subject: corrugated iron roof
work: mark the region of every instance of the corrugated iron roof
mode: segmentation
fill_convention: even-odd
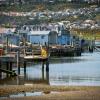
[[[51,32],[49,31],[30,31],[30,34],[28,35],[47,35]]]

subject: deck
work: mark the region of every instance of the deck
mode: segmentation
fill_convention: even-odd
[[[24,68],[24,73],[26,73],[27,62],[32,62],[36,61],[41,62],[39,61],[43,62],[43,64],[46,64],[47,67],[46,70],[49,70],[48,65],[47,61],[48,63],[48,57],[43,57],[40,55],[30,55],[26,56],[22,55],[17,55],[17,56],[13,54],[10,55],[9,53],[8,55],[0,56],[0,72],[3,72],[7,74],[8,77],[8,73],[10,75],[14,74],[12,75],[16,75],[16,74],[12,69],[13,69],[13,63],[16,63],[16,67],[18,68],[18,73],[17,74],[19,74],[20,74],[20,64],[23,64]],[[3,66],[3,63],[7,64],[6,65],[6,67]],[[45,65],[43,65],[41,65],[43,66]]]

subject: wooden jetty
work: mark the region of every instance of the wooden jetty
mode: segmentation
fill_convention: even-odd
[[[46,64],[46,71],[49,71],[49,64],[48,57],[43,57],[40,55],[35,55],[37,56],[33,55],[29,55],[29,56],[20,55],[18,52],[17,55],[8,55],[0,56],[0,71],[8,74],[7,75],[7,76],[12,75],[17,75],[15,74],[19,75],[20,73],[20,66],[21,68],[20,64],[23,64],[24,68],[24,73],[26,73],[27,62],[32,62],[37,61],[41,62],[40,61],[42,62],[42,67],[44,71],[44,64]],[[13,65],[12,67],[13,63],[16,63],[16,65],[18,69],[18,73],[16,73],[11,69],[13,69]],[[2,63],[5,63],[6,64],[5,69],[2,65]]]
[[[68,57],[71,56],[69,57],[76,56],[81,56],[81,48],[79,47],[65,46],[50,46],[49,50],[50,54],[50,56],[56,56],[57,57],[61,56],[66,57],[64,56]]]
[[[81,49],[79,47],[63,46],[56,45],[54,46],[55,45],[50,45],[47,47],[43,48],[43,49],[48,51],[45,52],[43,51],[44,54],[42,56],[41,46],[40,48],[38,44],[38,47],[34,47],[30,48],[33,50],[30,50],[32,51],[27,53],[28,48],[24,47],[26,48],[23,47],[23,48],[25,52],[23,54],[21,51],[22,48],[20,49],[16,52],[15,53],[11,52],[8,54],[0,56],[0,71],[8,74],[7,75],[7,76],[12,75],[20,75],[20,67],[23,66],[24,68],[24,73],[26,73],[26,69],[27,65],[28,62],[32,62],[37,61],[42,62],[42,70],[44,70],[44,63],[46,66],[46,72],[49,72],[49,56],[58,56],[56,57],[61,56],[80,56],[81,54]],[[18,69],[18,73],[16,73],[12,70],[13,68],[13,63],[16,63],[16,65]],[[6,65],[5,69],[4,66],[2,66],[2,63],[5,63]],[[36,53],[35,50],[32,49],[35,48],[36,49]],[[1,77],[1,73],[0,75]],[[38,48],[38,51],[37,49]]]

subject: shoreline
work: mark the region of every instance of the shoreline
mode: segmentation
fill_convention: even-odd
[[[28,92],[33,92],[31,91],[37,92],[41,92],[41,91],[46,94],[43,95],[37,96],[28,96],[22,97],[4,98],[5,99],[1,98],[0,100],[68,100],[66,99],[71,100],[100,100],[100,86],[56,86],[42,85],[32,84],[30,85],[10,85],[0,86],[0,96],[4,97],[4,96],[13,94],[17,93]],[[51,91],[56,92],[58,93],[50,93]]]

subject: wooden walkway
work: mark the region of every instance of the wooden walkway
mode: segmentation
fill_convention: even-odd
[[[27,53],[25,54],[21,54],[21,51],[20,50],[15,53],[12,52],[6,55],[0,56],[0,68],[2,72],[12,75],[13,72],[14,74],[13,69],[13,62],[14,64],[15,62],[18,69],[18,73],[17,73],[19,76],[20,72],[20,67],[23,66],[24,66],[24,73],[26,73],[27,62],[33,62],[35,61],[42,62],[42,67],[44,71],[44,64],[46,64],[46,71],[49,71],[49,55],[48,57],[42,56],[41,55],[43,54],[37,55],[33,55],[31,51],[31,55],[27,55]],[[76,56],[81,55],[81,51],[79,47],[77,48],[76,46],[76,48],[68,46],[53,46],[49,47],[49,49],[47,49],[50,54],[50,56]],[[6,64],[6,68],[5,69],[2,65],[2,63],[5,63]]]
[[[37,61],[41,62],[40,61],[42,62],[42,66],[44,70],[44,64],[46,64],[46,70],[48,71],[49,70],[48,65],[49,64],[48,61],[48,57],[43,57],[40,55],[35,55],[37,56],[33,55],[25,56],[20,55],[22,56],[18,55],[19,56],[13,55],[3,55],[5,56],[0,56],[0,71],[6,73],[7,73],[7,77],[9,73],[11,76],[12,74],[15,75],[17,74],[13,72],[15,71],[12,70],[13,68],[12,64],[15,63],[16,63],[16,65],[18,69],[18,73],[17,73],[19,76],[20,72],[20,64],[23,64],[24,68],[24,73],[26,73],[27,62],[32,62]],[[5,63],[6,64],[6,68],[5,69],[2,65],[2,63]]]

